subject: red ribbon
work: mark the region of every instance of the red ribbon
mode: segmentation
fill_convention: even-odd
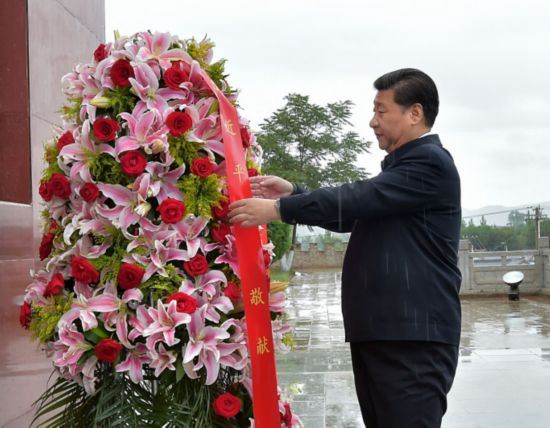
[[[249,353],[251,357],[254,417],[255,426],[259,428],[282,427],[278,406],[277,379],[269,304],[269,280],[264,261],[261,235],[258,227],[242,227],[237,224],[232,227],[235,236],[247,327]],[[240,131],[240,126],[237,111],[204,70],[200,69],[202,76],[209,87],[213,91],[219,102],[230,201],[234,202],[241,199],[252,197]],[[263,229],[262,234],[267,233]]]

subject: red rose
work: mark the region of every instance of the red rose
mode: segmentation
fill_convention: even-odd
[[[243,147],[246,148],[250,147],[250,135],[248,129],[248,128],[243,126],[243,127],[240,128],[240,132],[242,141]]]
[[[98,198],[99,194],[99,188],[94,183],[88,182],[83,185],[80,190],[79,193],[83,200],[89,203],[94,201]]]
[[[26,329],[28,329],[31,319],[31,305],[27,302],[25,302],[21,305],[20,310],[20,316],[19,318],[21,326],[25,328]]]
[[[117,278],[118,286],[125,290],[133,288],[137,288],[141,283],[142,280],[145,273],[144,269],[136,265],[127,263],[122,263],[121,267],[118,273]]]
[[[182,69],[182,62],[174,62],[172,66],[165,71],[164,76],[164,81],[167,86],[173,89],[181,89],[180,84],[188,80],[189,76],[187,72]]]
[[[68,145],[75,143],[75,141],[73,135],[71,131],[67,131],[59,137],[57,143],[57,148],[58,152],[61,152],[62,148]]]
[[[271,256],[268,251],[264,250],[263,251],[263,256],[264,262],[266,269],[269,268],[269,267],[271,263]]]
[[[71,265],[72,275],[76,280],[88,284],[93,283],[97,283],[99,280],[99,273],[88,260],[80,256],[74,256],[71,261]]]
[[[61,228],[59,227],[58,223],[54,220],[52,220],[49,226],[48,232],[53,232]]]
[[[215,242],[222,243],[226,243],[226,236],[231,233],[231,230],[229,225],[225,223],[223,223],[216,225],[212,225],[210,232],[212,237]]]
[[[235,416],[241,411],[242,403],[240,399],[232,394],[228,392],[226,392],[215,399],[213,403],[214,412],[218,415],[227,419]]]
[[[119,157],[122,169],[124,173],[130,176],[136,176],[140,174],[144,171],[147,164],[147,160],[144,154],[139,151],[126,151]]]
[[[170,133],[174,136],[179,136],[183,134],[187,131],[192,128],[192,121],[191,117],[187,114],[183,112],[179,111],[174,111],[169,114],[166,120],[166,124],[169,129]]]
[[[186,213],[186,209],[185,204],[181,201],[171,198],[167,198],[158,206],[157,211],[160,213],[162,221],[165,223],[176,223],[180,221]]]
[[[50,296],[59,294],[64,288],[64,279],[62,274],[60,273],[56,273],[53,277],[48,283],[44,292],[44,297],[50,297]]]
[[[257,170],[258,169],[252,168],[247,168],[247,170],[249,177],[251,177],[258,176],[259,174]]]
[[[229,202],[227,201],[220,201],[219,203],[220,207],[216,206],[212,207],[212,213],[215,218],[218,219],[222,220],[226,218],[229,212]]]
[[[51,252],[55,235],[52,233],[48,233],[43,235],[42,239],[40,244],[39,251],[40,260],[43,260],[48,257]]]
[[[96,356],[98,360],[103,362],[114,363],[117,359],[123,347],[120,343],[108,338],[104,338],[97,343],[94,350]]]
[[[94,58],[97,63],[98,63],[107,57],[108,53],[108,49],[106,45],[102,43],[98,46],[94,52]]]
[[[285,424],[287,428],[292,426],[292,414],[289,403],[285,403],[284,405],[285,413],[284,415],[281,415],[281,422]]]
[[[116,138],[116,134],[119,129],[118,123],[114,120],[110,118],[106,117],[102,117],[96,119],[93,124],[93,131],[96,138],[100,141],[104,142],[108,142],[112,141]]]
[[[192,161],[191,170],[192,173],[200,177],[205,178],[212,174],[215,168],[215,164],[208,159],[209,158],[203,157],[205,158],[197,158]]]
[[[50,182],[52,190],[54,195],[63,199],[68,199],[71,193],[71,188],[70,183],[65,175],[58,173],[53,173]]]
[[[129,61],[122,59],[118,59],[113,65],[111,69],[111,78],[113,82],[116,86],[130,86],[129,78],[134,78],[135,76],[133,68]]]
[[[207,260],[205,256],[201,254],[198,254],[192,258],[188,262],[184,262],[183,265],[185,270],[189,275],[194,276],[202,275],[208,271],[208,264]]]
[[[226,287],[223,292],[225,296],[229,298],[230,300],[235,301],[239,300],[241,297],[241,291],[239,287],[236,283],[230,282],[229,281]]]
[[[190,314],[194,313],[197,307],[197,301],[192,297],[185,293],[181,292],[175,292],[169,296],[166,302],[169,303],[172,301],[177,301],[176,307],[177,311],[185,313]]]
[[[52,186],[50,181],[46,182],[41,182],[39,188],[39,193],[42,198],[47,202],[51,201],[54,195],[53,192]]]
[[[167,198],[157,207],[157,211],[161,214],[161,220],[165,223],[176,223],[180,221],[186,213],[186,209],[185,204],[181,201],[171,198]]]

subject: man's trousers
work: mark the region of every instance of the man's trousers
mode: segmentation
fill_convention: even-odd
[[[446,396],[451,387],[456,370],[458,358],[458,346],[434,342],[407,341],[350,342],[356,390],[364,422],[368,428],[435,428],[441,426],[441,421],[447,407]]]

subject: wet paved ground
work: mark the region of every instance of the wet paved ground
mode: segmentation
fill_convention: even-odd
[[[448,410],[443,422],[443,428],[550,428],[550,297],[523,297],[519,302],[509,302],[505,296],[486,298],[471,297],[463,300],[463,323],[459,365],[454,384],[448,399]],[[296,384],[292,407],[301,417],[306,428],[335,427],[342,428],[363,427],[354,388],[349,347],[344,341],[343,323],[340,306],[340,272],[319,272],[303,274],[294,278],[289,288],[290,302],[288,313],[290,322],[295,328],[295,347],[293,351],[278,357],[278,368],[281,385]]]

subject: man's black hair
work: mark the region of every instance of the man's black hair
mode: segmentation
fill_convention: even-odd
[[[404,68],[387,73],[375,80],[374,86],[378,91],[391,89],[394,90],[394,101],[398,104],[404,107],[409,107],[417,102],[422,105],[426,124],[430,128],[433,126],[439,110],[439,98],[437,89],[433,80],[425,73],[417,69],[409,68]]]

